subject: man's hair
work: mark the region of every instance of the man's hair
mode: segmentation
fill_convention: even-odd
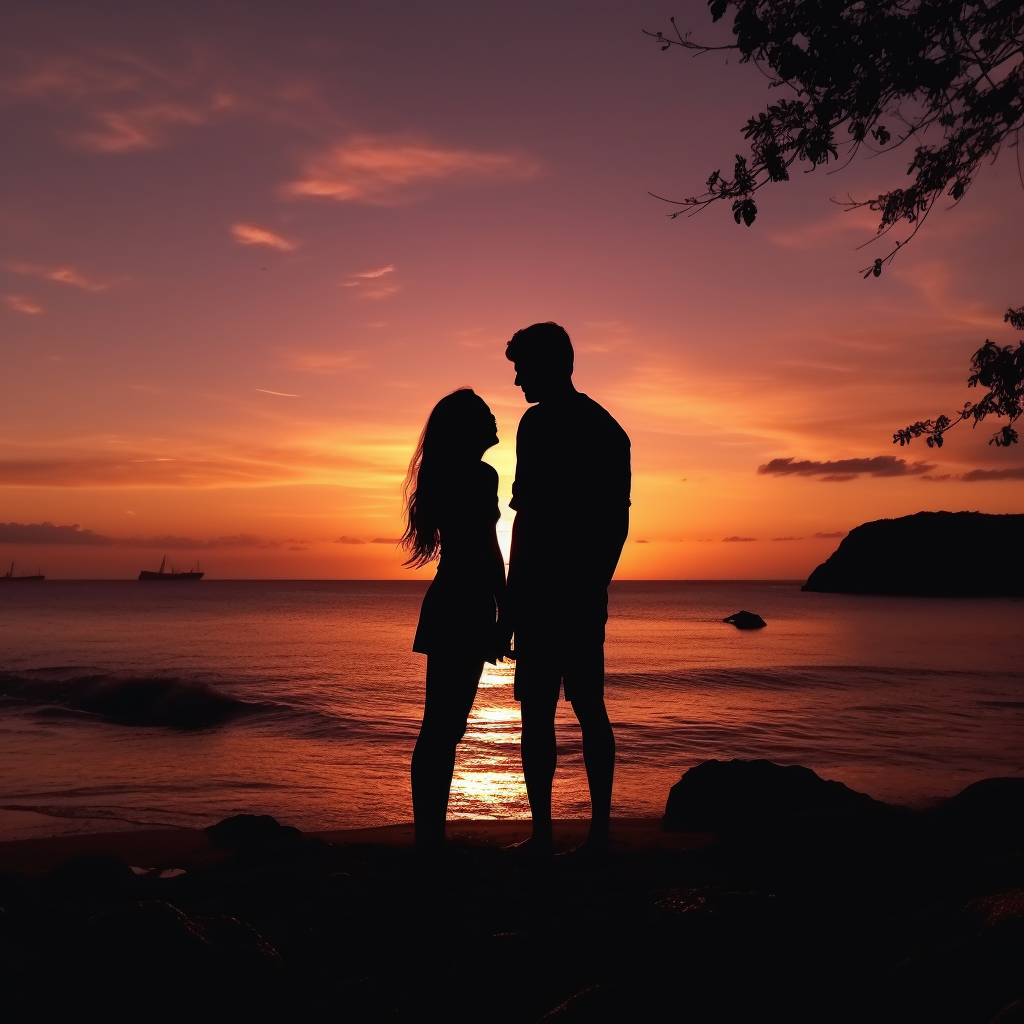
[[[541,364],[551,369],[571,375],[574,367],[574,351],[569,337],[564,328],[552,321],[534,324],[516,332],[507,344],[506,351],[506,358],[513,362],[535,365]]]

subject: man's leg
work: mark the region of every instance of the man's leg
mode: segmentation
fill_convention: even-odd
[[[609,837],[611,800],[614,770],[615,750],[614,736],[601,690],[598,686],[579,686],[579,692],[573,692],[572,706],[581,727],[584,759],[592,805],[592,821],[587,842],[588,846],[607,847]]]
[[[558,684],[546,687],[521,699],[521,751],[523,768],[532,817],[532,838],[530,842],[530,852],[549,853],[552,845],[552,825],[551,806],[552,788],[557,756],[554,720],[558,698]]]
[[[444,846],[445,841],[445,822],[456,755],[457,746],[465,732],[467,719],[474,701],[483,663],[468,659],[452,659],[429,655],[426,676],[426,695],[423,720],[412,758],[412,792],[417,846],[423,848]]]

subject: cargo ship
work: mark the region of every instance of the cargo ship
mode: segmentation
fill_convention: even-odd
[[[138,576],[138,580],[198,580],[203,578],[204,573],[198,569],[187,571],[177,570],[172,567],[169,571],[165,571],[167,558],[165,554],[158,571],[142,570]]]
[[[10,569],[0,580],[9,581],[41,581],[46,578],[42,573],[31,575],[23,573],[16,576],[14,574],[14,562],[12,561]]]

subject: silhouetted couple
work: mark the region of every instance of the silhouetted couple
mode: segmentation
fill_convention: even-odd
[[[552,854],[551,795],[556,762],[555,713],[562,688],[580,723],[593,813],[585,849],[598,853],[607,849],[615,752],[614,739],[604,701],[604,646],[608,588],[628,531],[630,480],[629,437],[605,409],[572,386],[574,352],[566,331],[555,323],[540,323],[517,332],[507,344],[506,356],[515,366],[515,382],[532,405],[522,417],[517,434],[517,464],[511,507],[516,510],[507,583],[494,528],[499,518],[496,471],[480,459],[498,440],[495,420],[484,400],[466,388],[444,397],[432,410],[412,461],[406,485],[407,527],[403,540],[413,567],[439,559],[436,575],[424,598],[413,650],[427,655],[425,713],[412,760],[412,787],[417,847],[428,852],[445,850],[445,823],[457,745],[463,736],[484,663],[515,657],[515,698],[521,705],[523,766],[533,822],[532,835],[520,851],[541,858]]]

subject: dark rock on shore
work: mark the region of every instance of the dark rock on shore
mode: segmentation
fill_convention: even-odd
[[[269,815],[238,814],[222,820],[214,825],[207,827],[205,831],[214,845],[229,847],[248,847],[301,839],[301,832],[292,826],[283,825]]]
[[[839,782],[822,780],[813,770],[798,765],[782,766],[767,760],[746,761],[735,759],[728,762],[709,760],[689,769],[670,790],[663,822],[665,830],[727,832],[741,831],[771,823],[777,824],[803,815],[842,812],[865,812],[886,807],[865,794],[854,791]]]
[[[1011,847],[1019,844],[1024,845],[1024,778],[993,778],[974,783],[935,809],[929,816],[936,825],[960,843],[981,843],[988,847],[999,845]]]
[[[763,628],[767,625],[764,619],[760,615],[744,610],[738,612],[724,618],[722,622],[733,624],[737,629],[747,630]]]
[[[1024,515],[993,515],[976,512],[953,512],[939,511],[865,523],[852,530],[830,557],[810,574],[803,591],[892,595],[972,597],[1024,595]]]

